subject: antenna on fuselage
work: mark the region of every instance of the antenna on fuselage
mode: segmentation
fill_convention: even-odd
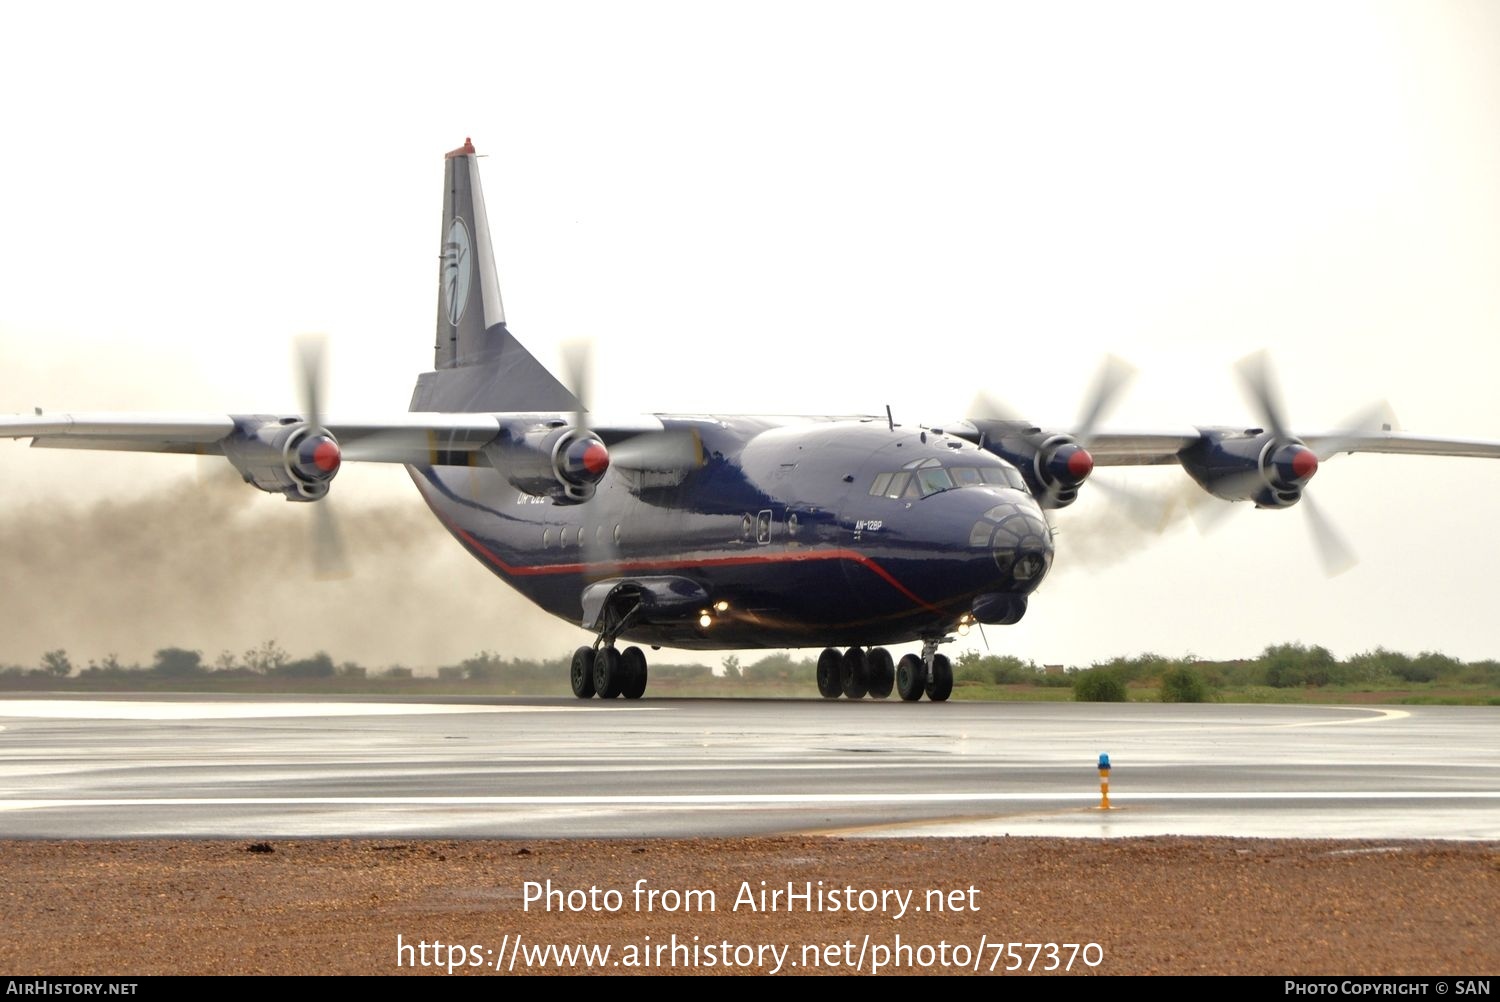
[[[894,428],[891,406],[888,403],[885,407],[888,423],[888,429],[893,432]]]

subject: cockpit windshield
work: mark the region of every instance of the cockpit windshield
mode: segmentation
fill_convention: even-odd
[[[1026,490],[1024,480],[1014,468],[1008,465],[984,466],[945,466],[934,457],[910,462],[900,471],[879,473],[874,479],[868,494],[894,499],[907,499],[922,498],[951,489],[984,484]]]

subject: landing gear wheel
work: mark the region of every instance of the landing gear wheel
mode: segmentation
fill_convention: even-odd
[[[610,647],[598,649],[594,658],[594,687],[598,696],[603,699],[613,699],[621,694],[625,678],[621,665],[621,657],[618,651]]]
[[[896,688],[903,701],[918,701],[926,690],[927,680],[927,671],[922,659],[914,654],[906,654],[901,658],[896,670]]]
[[[647,661],[643,651],[638,647],[633,646],[626,649],[620,656],[620,668],[624,677],[621,693],[625,698],[634,700],[642,698],[647,686]]]
[[[819,693],[824,699],[837,699],[842,693],[842,655],[835,649],[825,648],[820,655],[817,664],[816,676]]]
[[[585,646],[577,649],[573,655],[570,668],[570,681],[573,694],[579,699],[590,699],[595,693],[594,670],[594,650],[590,647]]]
[[[885,699],[890,695],[895,681],[895,669],[893,660],[889,652],[883,648],[873,648],[868,651],[866,656],[869,684],[869,695],[874,698]]]
[[[937,702],[946,701],[951,694],[953,686],[953,677],[950,659],[944,655],[936,653],[933,657],[931,675],[927,688],[927,694],[930,701]]]
[[[850,699],[861,699],[867,694],[869,686],[869,673],[865,653],[860,647],[852,647],[844,653],[841,663],[841,682],[844,695]]]

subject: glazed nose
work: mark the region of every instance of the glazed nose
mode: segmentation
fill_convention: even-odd
[[[971,528],[970,546],[988,547],[1002,576],[1010,581],[1018,592],[1028,592],[1038,585],[1049,569],[1053,555],[1051,532],[1035,507],[1015,502],[1007,502],[991,507]]]

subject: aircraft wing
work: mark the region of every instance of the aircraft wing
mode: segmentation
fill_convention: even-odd
[[[1474,439],[1423,436],[1392,432],[1362,434],[1334,433],[1302,436],[1304,442],[1321,456],[1355,452],[1478,458],[1500,458],[1500,442]]]
[[[571,486],[585,494],[608,464],[654,469],[666,462],[682,464],[687,445],[698,456],[698,440],[679,443],[653,415],[594,421],[588,429],[573,428],[574,415],[554,413],[473,413],[411,412],[370,420],[309,420],[303,415],[147,413],[41,413],[0,416],[0,438],[29,438],[33,447],[225,456],[246,481],[263,490],[303,502],[323,498],[341,463],[348,461],[418,465],[505,466],[518,476],[531,477],[548,490]],[[622,444],[618,457],[610,456],[605,445]],[[655,448],[641,449],[638,443],[655,438]]]
[[[1159,465],[1179,462],[1179,453],[1200,441],[1203,435],[1197,428],[1186,428],[1181,430],[1171,431],[1097,433],[1087,442],[1087,448],[1097,465],[1123,466],[1128,465]]]
[[[33,438],[33,446],[192,454],[215,454],[223,452],[216,444],[235,430],[234,418],[226,415],[198,414],[168,414],[148,415],[106,412],[84,414],[38,413],[31,415],[0,415],[0,438]]]
[[[1206,492],[1225,501],[1253,501],[1258,507],[1282,508],[1297,504],[1322,461],[1342,453],[1370,453],[1500,459],[1500,441],[1406,434],[1389,430],[1347,430],[1299,435],[1282,426],[1278,407],[1267,407],[1264,427],[1202,426],[1140,432],[1048,429],[1014,419],[966,419],[950,431],[1013,463],[1044,508],[1060,508],[1072,503],[1091,471],[1098,466],[1179,465]]]
[[[87,449],[227,456],[227,446],[236,438],[252,436],[266,429],[292,429],[306,424],[299,415],[255,415],[87,412],[0,416],[0,438],[30,438],[34,447]],[[432,453],[476,452],[495,439],[500,431],[500,418],[486,414],[410,413],[382,420],[327,421],[324,426],[342,446],[343,460],[402,463],[430,461]]]
[[[1325,432],[1295,436],[1321,458],[1346,453],[1373,453],[1480,458],[1500,458],[1500,441],[1414,435],[1390,431],[1373,432]],[[1231,429],[1193,428],[1176,431],[1134,432],[1102,432],[1094,434],[1086,446],[1095,463],[1102,466],[1155,465],[1178,463],[1183,451],[1222,436]]]

